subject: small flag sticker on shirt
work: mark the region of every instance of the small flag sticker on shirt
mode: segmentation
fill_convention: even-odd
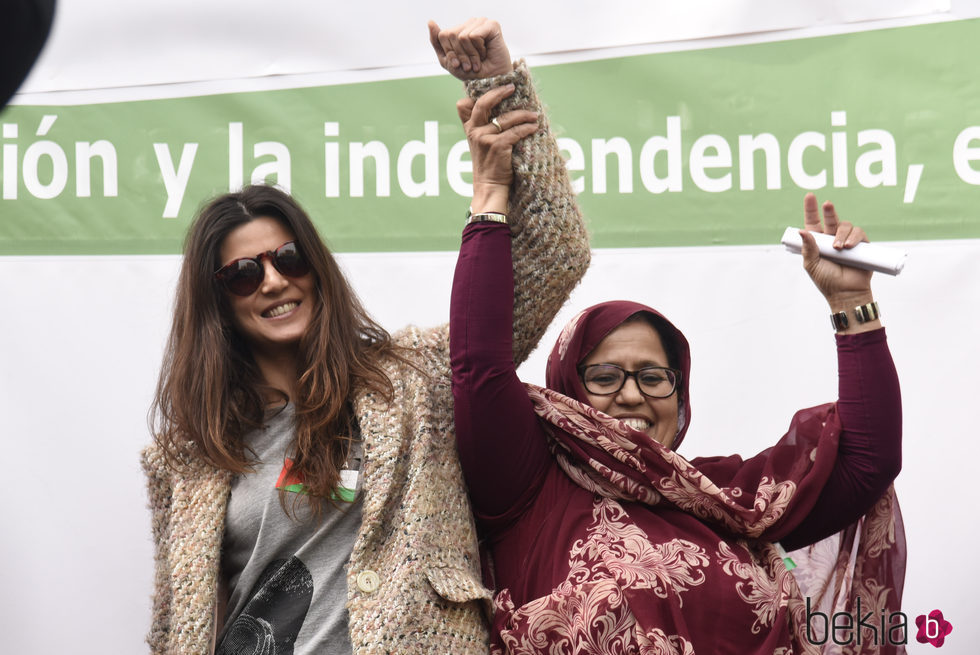
[[[293,459],[286,457],[283,468],[274,488],[295,493],[308,494],[301,475],[292,473]],[[360,471],[345,469],[340,471],[341,479],[340,484],[332,494],[332,499],[347,502],[353,502],[355,498],[359,472]]]
[[[782,560],[788,571],[794,570],[797,566],[793,559],[791,558],[780,543],[776,542],[775,545],[778,555]]]
[[[340,471],[341,479],[340,483],[333,494],[332,498],[346,502],[353,502],[356,496],[356,491],[359,472],[356,470],[344,469]]]
[[[275,486],[276,489],[305,494],[307,493],[301,475],[292,473],[293,459],[286,457],[285,462]]]

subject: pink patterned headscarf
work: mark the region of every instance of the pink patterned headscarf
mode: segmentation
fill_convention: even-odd
[[[629,301],[609,301],[584,309],[568,323],[560,334],[547,361],[546,384],[548,388],[587,404],[587,396],[578,373],[578,366],[599,344],[607,335],[630,318],[639,315],[649,320],[660,337],[668,353],[677,359],[669,363],[681,371],[677,392],[679,404],[678,421],[678,432],[672,446],[673,450],[679,446],[690,424],[691,408],[689,393],[691,359],[689,345],[683,334],[659,312],[647,306]]]

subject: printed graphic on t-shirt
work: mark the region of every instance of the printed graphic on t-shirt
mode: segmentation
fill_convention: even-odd
[[[301,474],[292,472],[293,460],[287,457],[284,461],[284,464],[274,488],[297,493],[307,494]]]
[[[304,494],[308,493],[301,474],[292,472],[293,459],[286,457],[275,488],[291,492]],[[345,469],[340,471],[341,480],[339,485],[332,494],[332,499],[346,502],[353,502],[356,496],[356,490],[359,470]]]
[[[307,567],[295,556],[287,560],[275,560],[267,566],[257,581],[247,602],[226,633],[216,651],[216,655],[292,655],[297,637],[309,610],[313,592],[313,579]]]

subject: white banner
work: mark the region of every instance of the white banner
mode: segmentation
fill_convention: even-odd
[[[37,66],[22,88],[23,93],[143,86],[420,65],[431,66],[433,60],[426,36],[429,18],[446,27],[472,16],[489,15],[502,23],[512,52],[522,56],[726,36],[935,14],[950,11],[950,0],[856,0],[833,2],[822,0],[689,0],[685,2],[614,0],[597,5],[589,0],[569,0],[560,3],[505,0],[494,2],[419,0],[412,2],[315,2],[311,0],[280,0],[272,4],[259,0],[144,0],[129,3],[112,0],[61,0],[58,4],[51,38]]]

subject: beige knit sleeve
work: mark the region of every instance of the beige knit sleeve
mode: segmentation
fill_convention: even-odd
[[[171,489],[162,452],[159,448],[154,445],[146,448],[141,452],[141,462],[147,481],[147,490],[152,519],[151,527],[154,546],[155,573],[151,624],[147,639],[152,654],[165,653],[170,635],[170,610],[173,600],[166,546],[170,531],[169,518],[171,511]]]
[[[526,359],[587,269],[590,262],[588,234],[570,184],[565,164],[524,62],[518,61],[513,72],[497,77],[471,81],[467,85],[467,94],[475,100],[489,89],[508,83],[515,83],[515,93],[500,104],[496,113],[522,108],[539,112],[541,128],[516,146],[513,153],[514,173],[508,212],[512,233],[512,254],[515,285],[513,358],[518,365]]]

